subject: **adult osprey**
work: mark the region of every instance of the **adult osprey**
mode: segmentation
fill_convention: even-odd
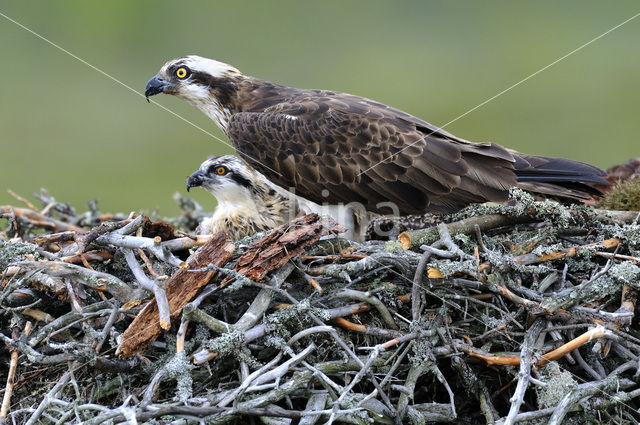
[[[400,214],[415,214],[427,211],[455,211],[471,203],[506,200],[510,188],[517,187],[556,196],[584,199],[596,191],[584,183],[606,183],[603,171],[593,166],[572,160],[523,154],[492,143],[473,143],[455,136],[405,112],[360,96],[325,90],[297,89],[243,75],[234,67],[217,61],[196,56],[185,56],[167,62],[147,84],[145,91],[147,97],[160,93],[172,94],[189,102],[209,116],[226,134],[242,158],[276,184],[318,204],[360,203],[369,211],[389,214],[389,201],[396,204]]]

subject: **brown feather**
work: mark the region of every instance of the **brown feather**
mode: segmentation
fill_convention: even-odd
[[[318,203],[362,202],[370,211],[376,212],[378,202],[394,201],[402,214],[421,213],[427,210],[456,210],[472,202],[506,199],[509,188],[519,185],[533,190],[539,182],[541,191],[580,199],[590,192],[583,183],[603,182],[601,170],[575,161],[521,154],[492,143],[471,143],[398,109],[362,97],[332,91],[295,89],[235,73],[223,100],[219,99],[221,108],[228,111],[230,117],[223,127],[238,153],[250,164],[276,184],[287,189],[293,187],[298,195]],[[325,188],[329,193],[328,198],[322,195]]]

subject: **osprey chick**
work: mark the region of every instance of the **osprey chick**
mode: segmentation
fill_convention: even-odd
[[[238,158],[232,155],[211,156],[200,165],[199,169],[190,175],[187,180],[187,192],[191,187],[201,186],[213,195],[217,199],[218,204],[212,216],[202,221],[198,228],[198,234],[212,234],[223,230],[231,240],[238,240],[261,231],[272,229],[291,220],[300,214],[300,209],[296,199],[267,183],[262,175],[249,167]]]
[[[241,157],[275,184],[320,205],[358,203],[370,212],[389,214],[390,210],[402,215],[419,214],[429,211],[452,212],[472,203],[507,200],[509,188],[516,187],[553,196],[576,199],[587,199],[598,191],[584,183],[607,184],[602,170],[579,161],[523,154],[492,143],[473,143],[455,136],[410,114],[372,100],[350,94],[324,90],[298,89],[243,75],[234,67],[217,61],[196,56],[187,56],[168,61],[147,84],[145,91],[147,97],[160,93],[168,93],[184,99],[205,113],[224,131]]]

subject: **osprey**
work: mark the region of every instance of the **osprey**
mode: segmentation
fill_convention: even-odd
[[[395,205],[400,215],[420,214],[426,211],[455,211],[471,203],[506,200],[510,188],[517,187],[553,196],[576,199],[587,199],[598,192],[586,183],[606,184],[603,171],[593,166],[572,160],[523,154],[492,143],[473,143],[455,136],[401,110],[355,95],[326,90],[298,89],[244,75],[234,67],[217,61],[196,56],[185,56],[167,62],[147,84],[145,91],[147,97],[160,93],[172,94],[194,105],[212,119],[226,134],[241,157],[272,182],[318,204],[360,204],[368,211],[385,214]]]
[[[261,174],[250,168],[234,155],[210,156],[187,180],[187,192],[193,187],[201,186],[214,196],[219,201],[212,216],[202,221],[196,231],[200,234],[213,234],[223,230],[231,240],[238,240],[261,231],[269,230],[288,222],[301,214],[301,208],[296,199],[290,196],[284,191],[267,182]]]
[[[313,212],[323,215],[328,215],[348,227],[347,238],[355,240],[362,240],[368,231],[366,218],[352,209],[321,206],[299,197],[271,183],[261,174],[247,165],[237,157],[232,155],[210,156],[187,180],[187,192],[193,187],[201,186],[215,197],[218,203],[212,217],[202,220],[197,230],[197,234],[212,234],[223,230],[231,240],[238,240],[258,232],[272,229],[301,215]]]

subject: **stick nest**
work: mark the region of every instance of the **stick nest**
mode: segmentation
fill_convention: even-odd
[[[268,233],[230,244],[222,234],[209,237],[190,236],[204,213],[192,200],[176,197],[183,215],[162,221],[152,217],[101,214],[94,202],[81,214],[43,192],[37,196],[40,208],[19,197],[26,207],[0,206],[0,336],[3,340],[1,378],[6,384],[0,418],[8,423],[156,424],[329,423],[371,424],[482,423],[606,423],[629,424],[638,422],[640,334],[635,311],[640,269],[640,228],[636,213],[597,210],[583,206],[564,206],[551,201],[540,202],[517,190],[506,205],[480,205],[446,218],[447,224],[404,232],[397,241],[357,243],[339,238],[340,226],[311,214]]]

